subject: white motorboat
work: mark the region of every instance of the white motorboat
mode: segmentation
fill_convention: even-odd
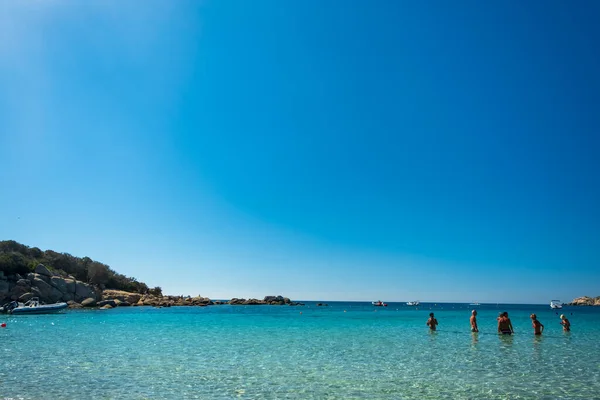
[[[409,306],[416,306],[420,305],[420,301],[416,300],[417,301],[410,301],[406,303]]]
[[[563,304],[559,301],[561,300],[551,300],[550,305],[551,308],[554,309],[559,309],[563,308]]]
[[[24,303],[19,303],[15,301],[8,304],[3,307],[3,311],[4,311],[10,314],[17,315],[42,314],[55,313],[59,312],[67,308],[68,304],[64,302],[51,304],[44,304],[40,303],[39,298],[34,297]]]

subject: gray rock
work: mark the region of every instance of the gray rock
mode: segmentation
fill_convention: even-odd
[[[33,286],[37,288],[41,294],[41,297],[45,297],[44,298],[48,297],[54,288],[42,279],[36,276],[31,282],[31,286]]]
[[[51,277],[54,275],[42,264],[38,264],[38,265],[35,269],[35,273],[38,274],[49,277]]]
[[[92,287],[88,285],[78,281],[76,282],[75,299],[75,300],[80,299],[88,298],[91,297],[96,298],[96,295]]]
[[[43,275],[35,273],[31,273],[27,275],[27,279],[31,282],[33,283],[34,280],[41,280],[47,283],[48,284],[50,284],[50,277]]]
[[[107,300],[105,300],[97,302],[98,307],[102,307],[101,308],[107,305],[109,305],[112,307],[110,308],[116,307],[118,306],[115,300],[109,299]]]
[[[33,293],[29,292],[27,292],[20,296],[18,300],[20,302],[26,302],[32,298],[32,297],[36,297]]]
[[[41,295],[39,296],[41,301],[49,303],[54,303],[61,299],[63,295],[63,293],[57,289],[36,276],[31,285],[37,287]]]
[[[73,301],[74,299],[74,294],[72,293],[63,293],[61,300],[65,302]]]
[[[92,307],[96,306],[96,301],[95,299],[90,297],[91,298],[87,298],[81,302],[81,306],[84,307]]]
[[[28,280],[24,279],[19,279],[16,283],[17,286],[24,286],[28,287],[30,286],[30,282]]]
[[[66,280],[62,278],[57,276],[54,276],[50,278],[50,285],[57,289],[58,290],[62,293],[68,293],[67,285]]]
[[[77,284],[75,279],[66,278],[68,279],[65,279],[66,289],[66,293],[71,293],[74,297],[76,293],[76,288]]]
[[[30,289],[28,286],[16,285],[10,290],[9,295],[11,300],[17,300],[24,294],[30,292],[31,287]]]
[[[42,294],[40,290],[36,287],[32,287],[31,290],[31,291],[34,295],[34,297],[42,298]]]

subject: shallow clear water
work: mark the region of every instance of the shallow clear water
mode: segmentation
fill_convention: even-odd
[[[329,303],[327,308],[308,303],[303,307],[273,306],[232,306],[153,308],[122,308],[105,311],[68,311],[64,314],[14,317],[0,315],[8,326],[0,331],[0,399],[407,399],[600,399],[600,352],[596,343],[600,335],[600,309],[588,307],[566,308],[561,311],[571,319],[572,332],[563,334],[557,313],[548,306],[530,305],[477,305],[480,334],[469,332],[470,305],[463,304],[423,304],[417,308],[391,302],[385,309],[365,303]],[[509,311],[516,333],[513,337],[496,335],[496,319],[498,311]],[[543,337],[534,337],[529,317],[534,311],[546,328]],[[425,325],[430,311],[435,311],[439,323],[438,332],[430,333]]]

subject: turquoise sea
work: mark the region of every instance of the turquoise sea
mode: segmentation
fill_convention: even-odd
[[[395,302],[384,308],[357,302],[328,302],[326,308],[307,301],[305,306],[228,306],[152,308],[147,307],[106,310],[70,310],[62,314],[15,317],[0,315],[0,322],[7,322],[7,327],[0,330],[0,399],[592,399],[600,399],[600,307],[566,307],[558,313],[547,305],[514,305],[422,304],[418,308]],[[512,337],[496,335],[496,318],[499,311],[508,311],[516,332]],[[544,336],[534,337],[529,316],[534,311],[545,327]],[[480,333],[474,334],[468,329],[471,308],[477,308]],[[431,334],[424,323],[433,310],[439,322],[439,330]],[[562,311],[572,322],[572,332],[564,333],[557,317]]]

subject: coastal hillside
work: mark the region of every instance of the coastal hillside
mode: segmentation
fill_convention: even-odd
[[[53,291],[57,294],[49,297],[60,297],[58,293],[72,293],[75,298],[78,290],[82,297],[95,297],[92,293],[101,293],[102,290],[111,289],[143,294],[151,292],[161,294],[161,288],[149,289],[145,283],[139,281],[135,278],[126,276],[118,273],[105,264],[87,257],[76,257],[66,253],[59,253],[52,250],[43,251],[36,247],[30,247],[12,240],[0,241],[0,301],[19,299],[22,294],[29,293],[28,289],[34,280],[38,281],[38,289],[40,297],[48,297]],[[50,288],[43,285],[44,279]],[[74,289],[67,288],[70,284]],[[54,278],[54,284],[50,278]]]

